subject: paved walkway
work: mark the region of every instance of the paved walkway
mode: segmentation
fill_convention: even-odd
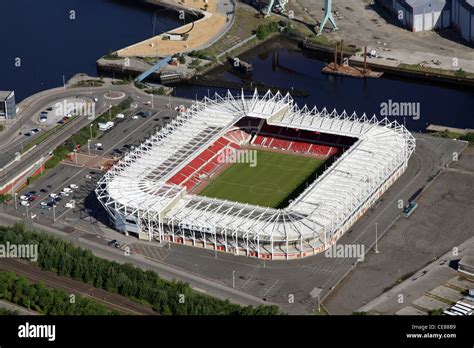
[[[193,23],[187,24],[175,29],[171,30],[170,33],[187,33],[188,37],[184,40],[180,41],[164,40],[165,33],[135,44],[117,51],[118,55],[122,57],[140,56],[145,57],[166,56],[181,52],[190,51],[208,46],[213,43],[225,33],[229,29],[232,22],[230,12],[233,12],[233,2],[230,0],[226,1],[220,0],[207,0],[207,10],[203,10],[205,7],[205,0],[168,0],[171,2],[189,8],[197,9],[205,16]]]

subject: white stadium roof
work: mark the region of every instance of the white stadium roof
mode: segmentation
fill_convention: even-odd
[[[215,240],[218,235],[240,241],[247,245],[256,245],[257,254],[267,251],[273,255],[274,244],[287,243],[300,243],[302,250],[305,243],[320,251],[340,237],[404,170],[415,147],[414,138],[403,126],[395,122],[362,116],[343,114],[305,107],[299,109],[289,95],[273,94],[269,92],[262,96],[255,92],[251,97],[234,97],[229,93],[224,97],[217,95],[212,99],[207,98],[194,104],[186,113],[179,116],[147,140],[140,146],[129,153],[100,180],[96,193],[100,200],[112,216],[133,217],[142,224],[141,231],[149,234],[150,238],[164,236],[163,226],[168,224],[213,235]],[[187,193],[185,188],[167,183],[168,179],[193,159],[196,154],[209,146],[233,127],[237,121],[246,116],[263,118],[271,125],[352,137],[358,140],[300,195],[284,209],[276,209],[211,198]],[[260,245],[270,245],[270,251]]]

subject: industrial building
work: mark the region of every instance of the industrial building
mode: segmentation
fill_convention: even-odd
[[[0,91],[0,119],[12,119],[16,117],[16,107],[15,96],[13,91]]]
[[[378,0],[377,2],[394,13],[397,19],[401,22],[403,26],[412,31],[415,32],[447,28],[451,26],[451,17],[450,0]]]
[[[452,13],[451,20],[453,27],[458,30],[463,39],[469,42],[474,43],[474,0],[452,0],[451,13]]]
[[[376,0],[377,3],[386,8],[399,20],[404,27],[414,32],[442,29],[452,27],[458,31],[464,40],[470,42],[474,42],[474,0]]]

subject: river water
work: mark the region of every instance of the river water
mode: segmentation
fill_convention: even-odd
[[[159,10],[153,30],[153,14],[156,8],[145,4],[140,4],[135,0],[1,0],[0,5],[0,31],[1,35],[0,46],[0,90],[15,90],[18,101],[38,91],[63,85],[63,74],[67,80],[76,73],[85,73],[97,76],[96,60],[111,50],[119,49],[152,36],[154,31],[160,33],[176,27],[180,24],[176,14],[169,10]],[[16,66],[17,58],[21,59],[20,66]]]
[[[412,105],[419,108],[419,117],[413,114],[409,117],[393,116],[388,118],[404,124],[412,131],[423,131],[429,123],[462,128],[474,128],[474,88],[433,85],[428,83],[394,79],[393,78],[363,79],[344,77],[322,74],[321,70],[326,64],[314,56],[298,49],[296,45],[285,40],[278,40],[240,56],[244,60],[253,64],[253,80],[288,89],[298,88],[310,91],[310,96],[303,98],[295,98],[299,105],[315,106],[319,109],[325,107],[329,110],[336,109],[339,113],[344,110],[348,113],[356,112],[359,116],[365,113],[370,116],[374,114],[379,115],[382,109],[383,103],[390,105],[388,101],[403,103],[417,103]],[[197,93],[199,98],[208,94],[208,87],[186,86],[176,90],[178,95],[195,98]],[[213,76],[224,79],[239,80],[236,76],[226,71],[220,70]],[[220,89],[210,89],[211,95],[214,90]]]
[[[152,36],[153,32],[158,33],[169,30],[179,25],[176,14],[169,10],[159,10],[154,29],[152,19],[155,8],[147,5],[138,5],[135,0],[17,0],[0,2],[0,31],[2,35],[0,61],[0,90],[16,90],[17,101],[38,91],[62,85],[63,75],[68,79],[76,73],[82,72],[97,76],[96,60],[110,50],[115,50]],[[428,123],[464,128],[474,128],[474,89],[465,87],[450,87],[389,78],[373,79],[361,79],[323,75],[321,69],[325,63],[313,56],[298,49],[295,44],[282,40],[275,40],[240,57],[254,65],[253,79],[280,87],[307,89],[311,96],[304,98],[295,98],[299,104],[337,110],[370,115],[380,113],[382,103],[396,102],[411,103],[419,106],[419,117],[389,117],[407,125],[409,129],[416,131],[425,129]],[[224,91],[217,88],[181,85],[176,90],[176,95],[193,98]],[[219,70],[211,74],[224,79],[235,80],[240,79],[227,71]],[[17,57],[21,59],[20,67],[15,66]],[[75,19],[71,19],[71,10],[74,11]]]

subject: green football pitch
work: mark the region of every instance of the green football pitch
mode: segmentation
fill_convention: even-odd
[[[299,156],[257,150],[256,162],[256,166],[252,167],[247,163],[237,163],[233,164],[216,177],[212,179],[206,187],[199,194],[204,196],[252,204],[274,208],[279,208],[287,204],[289,198],[294,198],[296,193],[306,187],[306,182],[313,181],[318,170],[325,161],[316,159]]]

